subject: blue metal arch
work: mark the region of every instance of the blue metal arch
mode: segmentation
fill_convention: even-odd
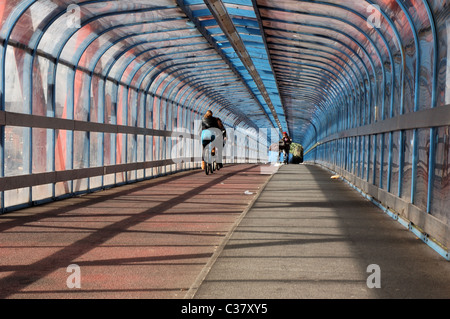
[[[347,85],[350,83],[355,91],[356,90],[358,89],[358,93],[362,91],[360,87],[359,86],[355,86],[355,84],[353,80],[347,70],[341,66],[341,65],[337,64],[341,67],[341,69],[347,73],[348,77],[344,76],[342,77],[347,81]],[[319,61],[317,61],[313,59],[301,59],[303,61],[307,61],[312,62],[314,63],[310,65],[315,65],[315,63],[325,64],[325,62]],[[341,71],[334,67],[331,67],[335,70],[342,76],[343,75]],[[338,64],[336,62],[329,59],[330,62]],[[309,63],[303,63],[300,65],[309,65]],[[317,57],[316,56],[312,54],[309,56],[315,57]],[[300,60],[300,59],[296,58],[293,58],[295,60]],[[350,82],[347,79],[350,78]],[[348,89],[350,88],[346,87],[348,91]],[[275,54],[272,56],[276,56]],[[291,63],[294,61],[290,61]],[[344,82],[344,86],[346,86],[345,84]],[[292,57],[290,58],[291,60],[292,58]]]
[[[339,43],[341,45],[349,50],[358,58],[365,69],[367,73],[369,73],[368,72],[367,68],[359,55],[350,47],[348,45],[337,39],[332,38],[328,36],[322,35],[316,35],[318,34],[313,35],[305,32],[297,32],[295,33],[304,34],[310,36],[322,37]],[[376,69],[373,62],[370,57],[370,56],[364,49],[361,44],[358,43],[359,47],[360,47],[362,52],[364,52],[366,56],[371,64],[372,68],[372,71]],[[374,76],[376,80],[376,73],[374,73]],[[322,45],[320,42],[317,44]],[[375,92],[375,96],[377,95]]]
[[[305,66],[309,66],[323,71],[328,72],[337,79],[340,78],[337,76],[332,72],[326,68],[322,67],[307,63],[302,63],[298,62],[298,64]],[[344,90],[345,85],[344,83],[344,87],[340,86],[336,86],[338,87],[338,89],[336,88],[337,91],[335,99],[339,94],[338,92],[344,93],[343,88]],[[324,112],[327,117],[328,112]],[[300,73],[304,73],[303,69]],[[288,63],[292,63],[296,64],[294,62],[290,62]],[[333,83],[333,81],[330,81],[330,83]],[[319,74],[321,73],[317,73],[315,74]],[[336,108],[335,108],[336,110],[338,109]],[[325,76],[324,74],[323,76]],[[327,97],[329,97],[328,95]],[[347,88],[348,90],[348,87]]]
[[[356,62],[352,57],[342,50],[336,47],[321,42],[307,41],[304,39],[298,41],[300,44],[307,43],[313,44],[318,46],[322,46],[332,50],[335,51],[339,52],[344,55],[356,66],[358,66]],[[351,48],[346,45],[345,43],[341,42],[339,42],[339,44],[345,47],[357,57],[358,57],[364,70],[367,77],[367,81],[369,85],[369,96],[370,100],[368,101],[372,101],[372,95],[375,95],[372,88],[372,83],[370,79],[369,71],[364,63],[357,53]],[[359,67],[355,68],[360,72],[363,80],[363,83],[365,83],[364,76],[363,78],[362,72]],[[272,35],[271,37],[284,39],[288,38],[278,37]],[[277,45],[281,45],[283,44],[277,43],[275,44]],[[374,72],[374,76],[376,79],[376,75]],[[323,50],[324,52],[328,52],[329,51]],[[289,32],[295,33],[292,31],[288,31]],[[369,108],[370,106],[372,104],[369,104]]]
[[[349,38],[352,42],[356,43],[365,54],[369,61],[371,61],[370,55],[361,43],[349,35],[346,34],[340,30],[335,29],[330,27],[319,26],[311,24],[296,23],[292,23],[284,21],[279,21],[279,22],[298,25],[302,25],[311,27],[315,28],[324,29],[330,31],[335,32],[344,36],[345,37]],[[335,19],[341,22],[347,23],[347,24],[351,25],[368,39],[372,44],[380,62],[381,67],[383,76],[383,89],[386,85],[385,79],[386,75],[383,60],[380,53],[372,39],[364,32],[359,28],[348,22],[344,20],[329,16],[323,16],[330,19]],[[384,98],[382,101],[382,107],[384,111]],[[371,62],[373,70],[375,69],[373,62]],[[314,36],[319,37],[316,33]],[[311,35],[307,33],[303,33],[303,34]],[[311,15],[317,15],[312,13],[311,13]],[[333,38],[334,41],[338,40]],[[289,12],[291,10],[285,10]],[[277,21],[272,19],[271,21]],[[385,89],[382,90],[385,92]],[[323,15],[318,15],[321,16]]]

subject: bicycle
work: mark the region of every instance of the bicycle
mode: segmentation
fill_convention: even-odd
[[[204,166],[205,174],[207,175],[211,174],[215,171],[219,171],[221,169],[221,165],[217,162],[217,154],[219,151],[217,147],[212,147],[212,143],[215,139],[214,135],[211,140],[203,149],[203,160],[205,163],[205,168]]]
[[[208,175],[209,175],[210,172],[211,174],[214,172],[213,163],[214,165],[212,158],[213,156],[212,151],[212,147],[210,142],[205,148],[204,146],[203,154],[203,158],[205,162],[205,174]]]
[[[212,150],[212,154],[211,154],[213,158],[212,159],[212,163],[213,161],[212,165],[213,171],[219,171],[221,167],[220,166],[217,162],[216,159],[217,148],[213,148]]]

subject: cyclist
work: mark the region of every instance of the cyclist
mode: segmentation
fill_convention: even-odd
[[[210,110],[208,110],[202,119],[202,134],[201,136],[203,149],[203,151],[207,145],[208,147],[208,144],[213,142],[216,138],[217,132],[220,131],[218,120],[216,117],[213,117],[213,112]],[[202,158],[202,169],[205,169],[205,163],[204,152],[201,153],[203,153]]]
[[[279,157],[280,159],[281,152],[284,151],[284,163],[287,164],[288,164],[289,158],[290,148],[292,141],[292,139],[288,136],[287,132],[283,132],[283,136],[281,140],[279,142]]]

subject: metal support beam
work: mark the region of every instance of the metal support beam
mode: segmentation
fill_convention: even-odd
[[[220,0],[204,0],[204,1],[235,51],[257,86],[272,114],[281,132],[283,129],[268,92],[243,42],[222,1]]]
[[[231,62],[217,45],[208,32],[200,23],[197,18],[195,18],[190,9],[184,4],[184,0],[176,0],[177,4],[195,26],[208,42],[222,58],[224,62],[228,65],[233,72],[239,79],[247,89],[254,100],[258,105],[269,122],[274,126],[272,121],[269,116],[264,109],[251,89]],[[281,125],[278,126],[281,127]]]

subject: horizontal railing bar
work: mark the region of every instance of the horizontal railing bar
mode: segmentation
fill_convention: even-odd
[[[169,131],[128,126],[102,123],[90,122],[42,116],[18,113],[4,111],[0,111],[0,126],[11,126],[35,128],[51,129],[77,131],[123,134],[130,134],[156,136],[167,137],[181,137],[195,139],[198,135],[190,134],[185,132]]]
[[[107,175],[117,173],[121,173],[131,171],[178,164],[184,162],[194,162],[194,158],[180,158],[175,161],[173,159],[165,160],[161,160],[145,162],[140,162],[121,164],[106,166],[85,168],[61,171],[57,171],[40,173],[22,175],[18,175],[0,178],[0,191],[6,191],[21,188],[30,187],[61,182]]]
[[[446,126],[450,126],[450,105],[447,105],[430,109],[409,113],[381,121],[368,125],[351,129],[336,133],[320,141],[319,144],[325,143],[342,138],[362,136],[372,135],[397,131],[436,127]]]
[[[138,170],[159,167],[169,165],[174,165],[191,162],[190,163],[196,162],[194,157],[188,157],[186,158],[182,158],[142,162],[137,162],[104,166],[76,169],[29,174],[9,176],[0,178],[0,191],[5,191],[54,183],[70,181],[80,179],[109,175],[110,174],[121,173]],[[249,157],[223,156],[224,161],[225,160],[230,158],[237,159],[251,160]]]

